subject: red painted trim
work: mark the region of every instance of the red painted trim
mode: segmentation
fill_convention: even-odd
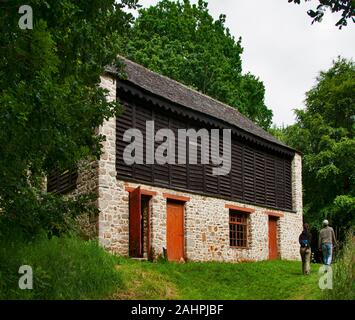
[[[143,189],[141,189],[141,193],[142,195],[151,196],[156,196],[157,194],[157,192],[149,190]],[[133,187],[126,186],[124,191],[131,192],[136,189]]]
[[[141,193],[140,186],[133,191],[129,195],[129,199],[130,203],[129,208],[129,255],[132,257],[142,257],[142,243],[141,230],[142,232],[141,225]]]
[[[254,209],[243,207],[238,206],[230,204],[225,204],[225,208],[238,211],[245,213],[249,213],[248,214],[255,212],[255,209]]]
[[[150,256],[150,248],[151,250],[150,245],[151,240],[150,237],[150,215],[151,199],[149,199],[148,204],[148,209],[147,226],[147,257],[149,260]]]
[[[190,197],[181,196],[172,194],[164,193],[163,192],[163,197],[169,199],[179,201],[185,202],[190,201]]]
[[[270,216],[277,217],[284,217],[284,214],[282,213],[270,211],[265,211],[264,213]]]

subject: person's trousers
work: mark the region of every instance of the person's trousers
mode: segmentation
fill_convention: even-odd
[[[332,262],[332,257],[333,245],[330,243],[323,243],[322,245],[323,263],[326,265],[330,266]]]
[[[302,260],[302,270],[303,274],[309,274],[310,272],[311,251],[311,249],[306,247],[305,247],[301,247],[300,249],[300,253]]]

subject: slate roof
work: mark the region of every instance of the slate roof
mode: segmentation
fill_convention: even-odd
[[[277,139],[262,128],[243,115],[234,108],[201,93],[167,77],[154,72],[144,67],[125,58],[121,57],[124,64],[125,71],[127,76],[126,80],[140,87],[153,94],[164,98],[172,102],[216,118],[241,129],[274,144],[293,150],[285,144]],[[115,72],[114,67],[109,67],[105,70],[109,72]]]

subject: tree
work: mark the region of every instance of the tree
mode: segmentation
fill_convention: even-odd
[[[266,107],[264,101],[265,89],[263,84],[258,78],[251,74],[242,75],[242,66],[241,55],[243,51],[240,38],[237,42],[225,26],[226,15],[221,15],[216,22],[208,12],[207,2],[200,0],[197,5],[192,5],[189,0],[175,2],[166,0],[162,0],[156,5],[139,11],[139,16],[135,22],[128,42],[123,53],[127,57],[157,72],[181,82],[236,108],[242,113],[266,129],[271,125],[272,111]]]
[[[324,15],[326,9],[329,8],[333,14],[334,13],[340,12],[342,15],[341,19],[336,23],[336,26],[339,26],[340,30],[344,26],[346,26],[349,19],[355,22],[355,0],[318,0],[319,4],[315,10],[310,10],[307,12],[310,17],[313,18],[312,24],[315,22],[321,22]],[[297,4],[301,4],[301,0],[288,0],[288,2],[293,2]],[[304,0],[309,1],[311,0]]]
[[[319,227],[322,218],[329,218],[339,229],[342,237],[349,227],[355,224],[355,140],[354,136],[355,130],[355,63],[339,58],[329,70],[321,73],[317,79],[317,83],[306,95],[306,110],[296,110],[297,123],[284,129],[283,133],[284,141],[295,148],[303,152],[303,166],[304,204],[306,219]]]
[[[118,3],[113,0],[82,1],[62,0],[48,2],[39,0],[27,1],[33,10],[34,22],[33,29],[21,30],[18,24],[21,15],[17,12],[24,1],[1,2],[0,37],[0,200],[1,216],[14,220],[27,231],[50,220],[55,224],[55,212],[59,216],[82,208],[80,204],[75,205],[70,200],[43,193],[41,186],[43,177],[54,169],[63,169],[75,165],[80,159],[99,156],[103,137],[96,135],[94,129],[102,124],[103,120],[119,111],[116,103],[107,102],[105,98],[106,92],[98,86],[106,64],[114,63],[124,35],[127,31],[133,17],[122,10],[126,6],[135,6],[137,0],[125,0]]]

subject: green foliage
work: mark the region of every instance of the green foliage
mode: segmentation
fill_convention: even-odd
[[[355,237],[353,233],[349,232],[345,243],[340,254],[340,257],[336,264],[333,265],[333,290],[325,290],[323,294],[324,299],[331,300],[355,300]]]
[[[106,119],[119,111],[117,102],[107,102],[105,98],[107,92],[98,86],[106,65],[113,63],[117,60],[116,54],[119,50],[132,17],[122,10],[124,4],[134,5],[137,1],[129,0],[117,3],[113,0],[81,1],[63,0],[50,2],[35,0],[25,2],[33,8],[34,22],[34,30],[21,30],[18,25],[18,21],[21,16],[17,11],[24,1],[15,0],[1,4],[0,33],[0,205],[3,213],[13,219],[18,218],[24,221],[33,217],[35,225],[39,221],[36,215],[43,215],[39,212],[48,209],[51,214],[57,204],[62,211],[57,211],[56,216],[72,210],[73,204],[69,204],[69,198],[60,206],[60,199],[41,194],[43,177],[54,169],[64,169],[71,167],[83,158],[99,156],[102,138],[93,131]]]
[[[339,58],[328,71],[320,73],[316,84],[306,95],[306,110],[296,110],[298,120],[296,124],[283,129],[284,141],[295,148],[303,152],[303,168],[304,200],[306,219],[319,227],[322,219],[328,217],[340,232],[340,237],[344,236],[345,230],[355,223],[354,217],[355,213],[355,164],[354,160],[355,150],[355,66],[354,62]]]
[[[105,299],[112,295],[122,284],[122,280],[115,267],[119,259],[108,253],[94,241],[85,241],[69,236],[59,238],[55,237],[49,240],[45,237],[39,237],[31,242],[26,242],[17,235],[15,239],[0,237],[0,299]],[[21,290],[18,286],[18,281],[21,276],[18,272],[20,265],[30,265],[33,270],[33,290]]]
[[[7,202],[3,201],[7,210],[7,214],[0,215],[0,236],[8,235],[9,229],[12,233],[14,229],[23,233],[29,240],[44,231],[50,238],[53,234],[59,236],[68,232],[79,232],[78,225],[75,217],[85,214],[97,214],[97,209],[91,204],[96,197],[90,194],[77,196],[76,198],[62,197],[32,188],[23,188],[10,199],[6,199]],[[15,214],[15,212],[20,212],[20,214]]]
[[[279,140],[286,143],[286,139],[287,139],[285,132],[285,127],[277,127],[277,125],[273,125],[272,127],[268,129],[269,130],[267,131]]]
[[[339,195],[341,196],[336,196],[331,205],[327,206],[323,211],[331,220],[336,222],[343,229],[342,236],[344,236],[344,233],[352,227],[355,226],[355,197],[352,195]]]
[[[240,38],[237,42],[225,26],[226,15],[222,15],[215,21],[208,11],[207,2],[201,0],[196,4],[191,4],[189,0],[177,1],[162,0],[156,5],[139,11],[139,16],[135,22],[124,50],[123,55],[157,72],[172,78],[196,89],[236,108],[242,113],[266,129],[271,125],[272,111],[266,107],[264,101],[265,89],[263,84],[258,78],[251,74],[242,75],[242,68],[241,55],[243,51]]]
[[[312,24],[315,22],[321,22],[324,15],[326,9],[329,8],[332,13],[336,13],[340,12],[342,16],[340,20],[335,24],[341,29],[342,27],[347,25],[347,20],[351,20],[355,23],[354,15],[355,17],[355,0],[318,0],[319,3],[315,10],[310,10],[307,12],[310,17],[313,18]],[[288,2],[293,2],[297,4],[301,4],[301,0],[288,0]],[[309,1],[311,0],[304,0]]]

